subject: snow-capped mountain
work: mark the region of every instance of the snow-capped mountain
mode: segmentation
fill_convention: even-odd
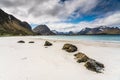
[[[98,26],[100,27],[92,28],[86,28],[82,29],[79,33],[78,31],[78,34],[120,34],[120,29],[117,27],[112,27],[102,26]]]

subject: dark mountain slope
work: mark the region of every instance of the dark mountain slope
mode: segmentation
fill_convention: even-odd
[[[49,26],[43,25],[39,25],[33,29],[33,33],[34,32],[39,35],[54,35],[56,34],[52,32],[48,27]]]
[[[0,35],[32,35],[33,33],[31,29],[31,27],[27,22],[23,22],[16,18],[12,15],[8,14],[1,9],[0,10]]]

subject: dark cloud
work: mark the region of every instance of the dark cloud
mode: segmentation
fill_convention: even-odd
[[[70,0],[60,0],[59,3],[63,3],[62,4],[67,1],[72,1]]]
[[[9,7],[7,8],[14,7],[18,7],[23,6],[29,1],[27,0],[24,1],[20,0],[13,0],[15,1],[7,0],[0,0],[0,5],[2,5],[4,7]]]
[[[39,5],[37,5],[35,4],[36,6],[33,6],[29,8],[28,13],[31,13],[33,16],[38,17],[42,15],[46,15],[47,16],[59,17],[59,18],[63,18],[65,14],[64,13],[65,12],[65,8],[63,4],[57,3],[52,8],[47,7],[49,6],[49,4],[45,6],[43,6],[39,4]],[[47,3],[47,2],[46,2]],[[37,4],[38,4],[38,3]],[[67,10],[66,10],[67,11]],[[63,15],[64,14],[64,15]]]
[[[16,7],[27,6],[31,6],[31,4],[34,4],[34,6],[37,5],[39,5],[47,1],[50,1],[48,0],[0,0],[0,5],[3,5],[0,7],[9,7],[7,8],[12,7]]]
[[[59,5],[55,5],[55,7],[45,12],[49,15],[56,16],[60,14],[61,11],[62,13],[63,7]]]

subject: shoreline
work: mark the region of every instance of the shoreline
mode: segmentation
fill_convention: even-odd
[[[56,42],[61,42],[72,43],[77,44],[78,43],[89,46],[96,46],[109,47],[119,47],[120,49],[120,42],[116,42],[106,41],[99,41],[85,40],[72,40],[58,39],[51,39],[47,38],[49,39],[41,38],[38,36],[11,36],[9,37],[0,37],[1,38],[19,38],[23,39],[21,38],[25,39],[24,38],[28,39],[39,40],[43,40],[55,42],[58,41]]]

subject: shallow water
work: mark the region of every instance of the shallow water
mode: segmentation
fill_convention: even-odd
[[[109,42],[120,42],[120,35],[82,35],[76,36],[72,36],[58,35],[60,36],[56,35],[58,36],[37,36],[38,38],[49,39],[53,39],[57,40],[55,39],[60,40],[79,40],[92,41],[96,41]]]

